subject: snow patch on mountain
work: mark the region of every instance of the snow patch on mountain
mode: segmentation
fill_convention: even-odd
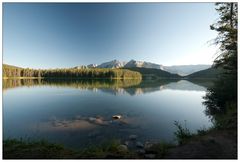
[[[96,67],[101,68],[119,68],[124,67],[125,63],[126,62],[121,62],[117,60],[113,60],[113,61],[106,62],[101,64]]]
[[[131,60],[123,67],[127,68],[138,67],[145,68],[149,68],[160,69],[161,67],[161,65],[153,63],[142,61]]]
[[[168,66],[164,66],[162,65],[149,62],[142,61],[130,60],[129,62],[121,61],[115,59],[111,61],[103,63],[99,65],[95,64],[90,64],[86,66],[78,66],[74,68],[132,68],[136,67],[143,68],[150,68],[163,70],[173,74],[177,74],[183,76],[185,76],[193,73],[198,71],[207,69],[211,67],[211,65],[205,65],[201,64],[197,65],[182,65]]]

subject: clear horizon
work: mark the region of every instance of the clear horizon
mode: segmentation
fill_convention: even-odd
[[[113,60],[126,61],[133,60],[150,62],[166,66],[177,65],[182,65],[211,64],[214,59],[214,55],[217,51],[217,47],[208,43],[217,36],[216,32],[210,30],[210,25],[215,22],[217,15],[215,9],[214,3],[106,3],[72,3],[74,4],[66,3],[3,3],[3,63],[22,67],[39,68],[61,68],[92,64],[99,64]]]

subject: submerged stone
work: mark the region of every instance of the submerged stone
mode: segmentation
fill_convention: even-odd
[[[119,152],[124,152],[128,151],[128,147],[125,145],[119,145],[117,148]]]

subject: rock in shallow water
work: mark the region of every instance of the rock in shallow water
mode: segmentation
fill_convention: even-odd
[[[123,117],[120,115],[113,115],[112,118],[115,119],[121,119]]]
[[[125,145],[119,145],[117,148],[119,152],[124,152],[128,151],[128,147]]]

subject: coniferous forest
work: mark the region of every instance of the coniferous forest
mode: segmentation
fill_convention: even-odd
[[[110,69],[90,68],[79,68],[81,69],[74,68],[54,69],[50,69],[46,70],[38,69],[22,68],[4,64],[3,67],[3,78],[7,78],[26,77],[47,78],[49,77],[54,78],[67,78],[65,77],[72,78],[100,78],[121,79],[141,79],[141,74],[138,72],[133,71],[125,69]]]

